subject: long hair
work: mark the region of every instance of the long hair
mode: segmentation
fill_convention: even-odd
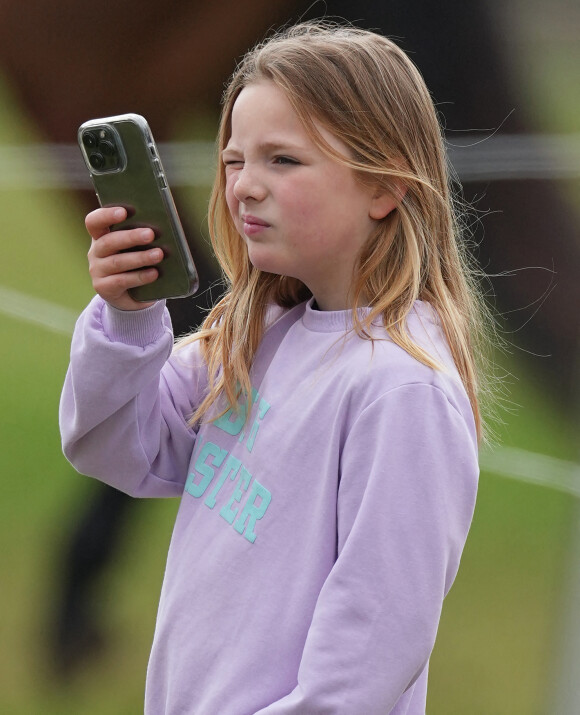
[[[230,140],[232,107],[244,86],[268,79],[284,92],[314,143],[331,158],[352,168],[361,182],[383,189],[399,200],[395,209],[381,221],[360,252],[351,288],[354,328],[361,337],[370,339],[370,324],[380,318],[393,341],[426,366],[439,367],[432,357],[414,342],[406,329],[406,318],[417,299],[427,301],[436,310],[459,373],[469,397],[479,436],[481,431],[477,358],[479,339],[483,333],[485,308],[478,289],[478,278],[463,241],[456,216],[441,128],[429,93],[417,68],[397,45],[382,35],[352,27],[317,21],[299,24],[279,33],[252,49],[239,64],[225,91],[218,140],[220,153]],[[299,279],[260,271],[250,264],[246,247],[233,223],[225,199],[225,168],[220,161],[209,205],[209,227],[214,251],[225,275],[228,290],[207,317],[201,329],[178,345],[198,339],[209,370],[208,393],[192,418],[192,423],[200,420],[223,393],[229,405],[236,405],[241,395],[251,396],[249,371],[263,335],[266,309],[270,303],[289,308],[307,299],[312,294]],[[347,157],[335,150],[323,139],[315,124],[323,126],[349,148]],[[370,313],[362,320],[355,308],[363,302],[370,307]]]

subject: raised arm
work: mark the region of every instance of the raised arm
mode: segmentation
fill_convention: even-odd
[[[65,455],[80,472],[93,476],[134,496],[177,496],[181,493],[195,436],[186,423],[195,401],[195,387],[199,372],[196,366],[188,370],[187,360],[172,364],[168,362],[173,344],[171,323],[163,302],[143,303],[133,300],[128,292],[130,288],[154,281],[159,273],[152,265],[161,262],[162,250],[145,248],[154,238],[153,230],[145,228],[111,231],[112,227],[126,218],[126,209],[115,207],[97,209],[88,215],[85,223],[92,240],[88,256],[90,277],[98,295],[79,319],[73,338],[70,363],[60,404],[60,425]],[[142,245],[143,250],[130,250]]]
[[[78,471],[97,478],[133,496],[180,496],[196,434],[186,423],[194,407],[199,372],[193,352],[170,359],[173,342],[170,320],[162,301],[140,311],[117,311],[97,296],[79,319],[72,342],[71,360],[62,395],[60,409],[60,426],[65,454]]]

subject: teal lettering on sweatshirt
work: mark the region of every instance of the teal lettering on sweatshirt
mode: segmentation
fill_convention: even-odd
[[[243,534],[246,539],[252,543],[256,540],[256,534],[254,530],[257,521],[262,519],[271,501],[271,493],[255,479],[252,486],[252,491],[237,521],[235,522],[234,527],[238,533]],[[247,519],[247,527],[245,525]]]
[[[194,497],[201,497],[205,492],[215,475],[215,471],[210,464],[205,463],[210,454],[213,458],[211,464],[218,468],[221,465],[229,451],[220,448],[212,442],[208,441],[203,446],[195,462],[194,471],[189,474],[184,489]],[[202,479],[196,484],[196,479],[198,474],[202,474]]]
[[[221,509],[220,514],[229,524],[232,524],[238,511],[238,507],[234,506],[234,502],[240,502],[243,496],[243,493],[248,489],[252,476],[248,470],[242,465],[240,476],[238,482],[230,499],[225,506]]]
[[[259,395],[258,391],[253,388],[252,389],[252,409],[258,400],[259,396]],[[243,428],[239,434],[239,439],[237,440],[241,443],[243,443],[244,442],[246,438],[246,434],[244,429]]]
[[[227,460],[222,470],[214,488],[204,502],[209,508],[213,508],[217,500],[216,498],[229,475],[231,480],[234,480],[241,466],[241,461],[232,455],[230,455]]]
[[[245,400],[241,400],[235,409],[230,407],[226,412],[214,421],[214,425],[228,434],[235,436],[239,435],[238,442],[243,443],[246,439],[246,433],[244,429],[247,413],[247,404]],[[250,453],[252,451],[261,422],[270,408],[270,404],[265,399],[261,398],[257,390],[252,387],[252,407],[259,402],[255,418],[245,445]]]
[[[185,485],[185,492],[196,498],[206,496],[203,504],[210,509],[214,509],[222,493],[222,505],[218,514],[252,545],[257,539],[256,528],[257,522],[264,518],[272,498],[270,491],[256,480],[241,460],[211,441],[207,441],[194,451],[191,462],[193,466]],[[238,443],[245,444],[247,450],[251,453],[255,446],[260,427],[270,408],[270,404],[260,396],[256,389],[252,388],[251,401],[253,422],[247,434],[245,429],[248,404],[242,399],[236,409],[231,408],[213,422],[214,426],[229,435],[237,438]],[[232,482],[236,484],[232,487],[226,487]]]
[[[259,430],[261,419],[262,421],[271,406],[261,397],[257,415],[257,416],[252,426],[248,440],[246,444],[248,451],[251,452],[254,445],[258,430]]]
[[[234,436],[239,434],[241,432],[246,419],[247,409],[246,404],[240,403],[237,410],[231,407],[222,415],[214,421],[214,425],[229,434]]]
[[[243,427],[246,421],[247,411],[247,403],[245,399],[241,399],[235,409],[231,407],[222,415],[214,421],[214,425],[232,436],[238,435],[242,433],[239,441],[243,441]],[[252,388],[252,404],[256,403],[258,396],[258,392]]]
[[[232,492],[228,494],[227,501],[219,511],[221,517],[252,544],[257,540],[256,525],[265,515],[272,498],[270,491],[256,480],[240,459],[210,441],[206,441],[192,458],[193,468],[186,481],[185,490],[188,494],[196,498],[201,498],[213,484],[203,503],[211,510],[215,507],[220,495],[224,491],[227,481],[236,482]]]

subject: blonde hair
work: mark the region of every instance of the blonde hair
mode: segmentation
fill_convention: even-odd
[[[476,342],[482,333],[482,314],[485,310],[477,286],[476,272],[470,265],[456,219],[442,135],[432,99],[417,68],[397,45],[381,35],[349,26],[320,22],[302,23],[280,32],[248,53],[235,71],[224,94],[218,142],[220,153],[230,140],[232,107],[244,86],[267,79],[283,90],[310,136],[321,150],[354,170],[361,181],[380,187],[400,200],[397,206],[379,225],[360,252],[351,290],[355,331],[368,340],[370,323],[381,318],[391,339],[423,364],[438,368],[436,361],[412,340],[406,329],[406,318],[417,298],[429,302],[435,308],[472,406],[479,436],[481,432]],[[290,308],[311,296],[306,286],[296,278],[263,272],[251,266],[245,245],[234,225],[225,201],[225,169],[220,161],[210,201],[209,224],[214,251],[226,277],[228,290],[208,315],[201,329],[178,344],[199,340],[208,368],[209,386],[207,395],[193,416],[192,423],[199,421],[223,393],[230,405],[236,405],[241,394],[251,395],[249,371],[264,332],[265,311],[270,303]],[[349,148],[350,157],[343,156],[326,143],[314,123],[318,122]],[[371,312],[362,320],[355,309],[364,300]]]

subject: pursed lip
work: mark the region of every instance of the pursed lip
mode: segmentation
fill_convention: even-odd
[[[241,217],[244,224],[251,226],[256,226],[269,227],[270,224],[263,220],[257,217],[247,214],[243,214]]]
[[[243,214],[241,218],[243,222],[243,233],[248,239],[257,238],[270,227],[270,224],[260,218],[247,214]]]

